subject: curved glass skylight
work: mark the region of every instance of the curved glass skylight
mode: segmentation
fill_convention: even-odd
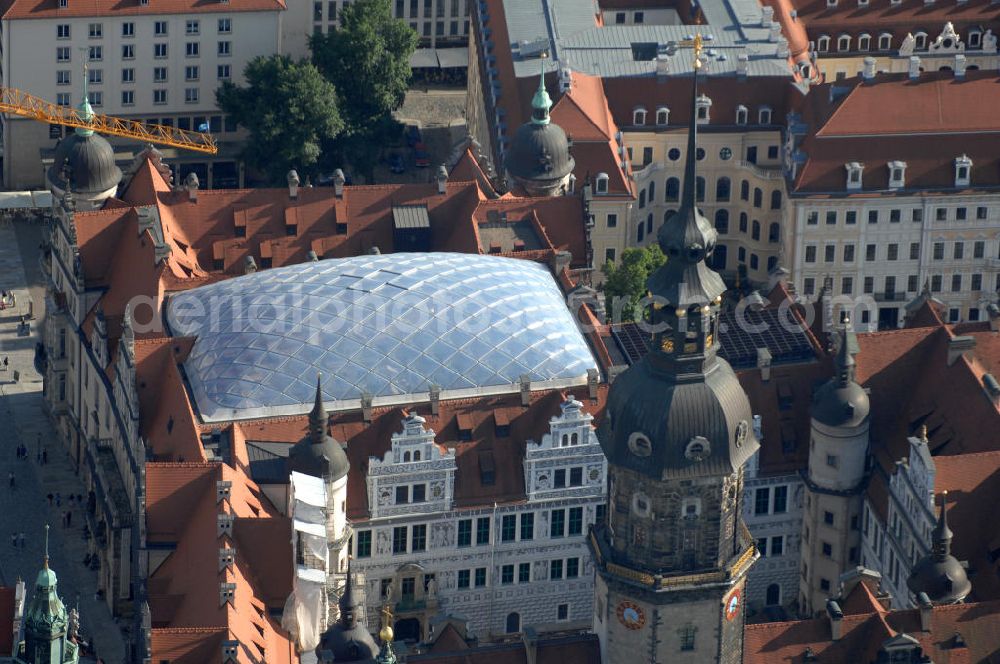
[[[374,396],[374,405],[405,402],[407,394],[424,400],[432,384],[440,387],[443,398],[517,390],[521,375],[528,375],[534,383],[558,387],[579,384],[596,363],[549,271],[542,265],[525,260],[467,254],[433,253],[401,253],[325,260],[259,272],[172,295],[167,305],[167,320],[173,335],[198,337],[184,366],[197,408],[206,422],[306,412],[313,402],[317,372],[323,375],[324,398],[332,409],[358,408],[362,393]]]

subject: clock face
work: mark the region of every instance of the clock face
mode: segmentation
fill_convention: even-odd
[[[733,590],[725,603],[725,617],[727,621],[731,621],[735,619],[739,612],[741,601],[741,594],[739,588]]]
[[[622,601],[617,608],[617,616],[619,621],[627,628],[631,630],[636,630],[640,629],[644,626],[646,618],[643,609],[638,605],[629,601]]]

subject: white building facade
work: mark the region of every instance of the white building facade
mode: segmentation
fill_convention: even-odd
[[[590,526],[603,516],[606,497],[606,463],[589,415],[579,401],[566,400],[541,441],[527,440],[524,462],[527,502],[455,507],[456,453],[434,444],[434,431],[425,427],[424,419],[412,414],[404,420],[402,432],[393,435],[390,449],[382,459],[371,458],[367,476],[370,519],[352,522],[355,569],[364,576],[369,625],[375,625],[383,600],[393,605],[397,624],[409,624],[397,638],[428,638],[432,618],[439,613],[468,620],[469,632],[486,641],[528,626],[589,625],[593,612],[593,567],[585,539]],[[480,464],[481,475],[494,471]]]
[[[282,52],[282,5],[275,0],[256,0],[248,5],[220,1],[207,11],[204,4],[193,5],[178,13],[157,13],[153,4],[121,8],[101,1],[96,10],[76,8],[70,0],[65,8],[46,10],[40,17],[20,18],[17,2],[1,21],[2,83],[63,107],[78,105],[86,75],[89,100],[97,113],[194,130],[205,124],[220,143],[237,139],[236,126],[217,109],[214,92],[225,81],[242,84],[245,65],[255,57]],[[3,184],[9,188],[24,188],[44,183],[44,165],[40,163],[40,154],[71,130],[7,114],[3,124]],[[234,157],[190,157],[203,182],[217,179],[222,186],[236,186]],[[130,160],[132,153],[120,152],[123,161]],[[127,141],[111,138],[112,143],[124,145]],[[213,166],[220,161],[230,162],[224,167]]]

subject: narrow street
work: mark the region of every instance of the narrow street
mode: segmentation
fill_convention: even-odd
[[[77,501],[69,502],[69,495],[86,496],[86,490],[75,473],[70,460],[43,409],[43,382],[34,365],[35,344],[40,340],[38,327],[44,315],[44,281],[38,265],[38,246],[42,238],[43,225],[18,222],[14,225],[0,225],[0,289],[15,292],[17,307],[0,311],[0,363],[5,356],[10,362],[5,371],[0,365],[0,415],[4,423],[0,430],[0,475],[6,480],[0,490],[0,585],[12,586],[18,578],[25,580],[29,603],[34,590],[34,581],[42,565],[44,545],[44,525],[50,525],[49,557],[51,567],[58,577],[58,592],[68,608],[78,607],[84,639],[90,641],[104,664],[117,664],[125,661],[125,645],[120,631],[105,603],[95,598],[98,574],[82,564],[87,551],[82,529],[84,518]],[[20,330],[19,317],[28,312],[29,299],[33,301],[35,319],[31,321],[30,330]],[[24,532],[24,549],[11,546],[11,534]],[[15,450],[20,442],[28,446],[28,459],[18,459]],[[73,510],[72,528],[63,527],[63,512]],[[39,462],[39,444],[46,453],[48,463]],[[10,471],[15,475],[15,488],[11,489],[7,480]]]

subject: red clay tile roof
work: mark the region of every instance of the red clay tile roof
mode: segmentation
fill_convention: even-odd
[[[151,0],[150,4],[130,3],[126,4],[112,0],[70,0],[67,6],[60,8],[57,0],[9,0],[0,7],[0,16],[3,20],[83,17],[118,16],[140,16],[168,14],[221,13],[261,11],[283,11],[286,7],[284,0],[243,0],[233,3],[224,3],[217,0]]]
[[[213,661],[221,661],[222,644],[231,637],[229,631],[223,627],[210,628],[153,628],[151,635],[151,648],[158,661],[168,661],[172,664],[202,664]]]
[[[408,656],[407,661],[422,664],[529,664],[533,662],[537,664],[601,664],[598,636],[592,634],[559,637],[543,637],[539,638],[534,659],[528,659],[523,641],[517,641],[500,644],[488,644],[477,647],[449,652],[434,651],[430,653]]]
[[[946,72],[925,73],[916,81],[910,81],[906,74],[878,75],[874,83],[864,84],[858,78],[814,87],[807,98],[803,119],[810,129],[800,148],[808,158],[795,177],[794,190],[799,193],[846,192],[846,163],[857,161],[864,165],[863,184],[865,191],[888,189],[889,176],[888,161],[901,161],[907,164],[905,179],[907,189],[953,189],[955,180],[954,159],[965,154],[973,161],[970,188],[1000,186],[1000,121],[987,111],[1000,96],[1000,80],[991,72],[969,71],[963,81]],[[831,100],[833,87],[847,89],[847,93]]]

